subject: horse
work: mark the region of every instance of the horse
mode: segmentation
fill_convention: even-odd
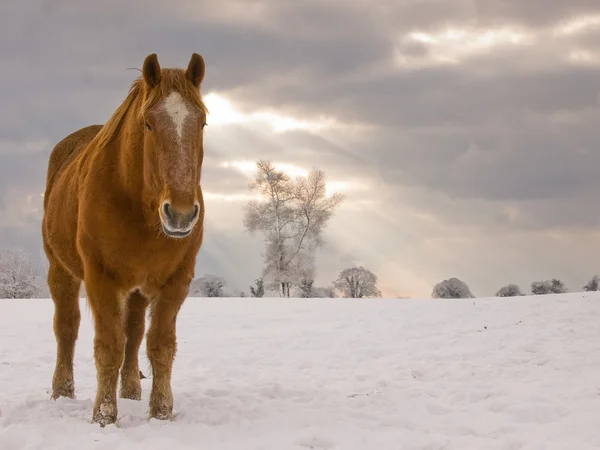
[[[94,324],[94,354],[97,379],[97,388],[91,423],[117,425],[117,388],[120,374],[119,397],[141,401],[141,388],[138,354],[145,331],[147,309],[150,324],[146,336],[146,351],[152,371],[152,385],[149,402],[149,417],[161,420],[173,420],[172,367],[176,352],[176,321],[194,275],[196,257],[202,245],[204,225],[204,204],[200,180],[204,154],[203,137],[208,112],[200,92],[205,73],[205,61],[199,54],[193,53],[187,68],[161,68],[155,52],[145,57],[141,76],[132,83],[127,96],[104,125],[90,125],[64,137],[51,151],[48,164],[42,225],[43,244],[49,263],[47,280],[54,306],[53,327],[57,345],[56,364],[53,375],[51,400],[61,397],[75,398],[73,362],[80,321],[79,292],[83,281]]]

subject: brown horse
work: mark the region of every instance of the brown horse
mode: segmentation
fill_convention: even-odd
[[[204,206],[200,180],[203,157],[203,133],[207,112],[200,93],[200,85],[206,72],[203,57],[194,52],[186,69],[161,69],[156,54],[148,55],[143,64],[142,76],[133,83],[128,95],[104,126],[90,126],[70,134],[55,146],[49,159],[42,228],[45,251],[49,260],[48,283],[55,306],[54,331],[57,342],[57,360],[52,382],[52,399],[62,396],[74,398],[73,357],[80,322],[79,293],[82,280],[86,288],[95,326],[94,351],[97,374],[97,391],[91,420],[104,426],[117,420],[117,383],[121,372],[120,397],[141,400],[141,389],[138,353],[144,333],[146,308],[150,307],[150,325],[147,335],[147,353],[153,374],[150,398],[150,418],[172,419],[173,401],[171,386],[172,366],[176,351],[176,319],[194,275],[195,260],[203,239]]]

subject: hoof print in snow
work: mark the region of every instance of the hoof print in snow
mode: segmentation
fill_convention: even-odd
[[[419,379],[424,377],[424,373],[423,372],[418,370],[415,370],[411,372],[411,377],[414,379]]]

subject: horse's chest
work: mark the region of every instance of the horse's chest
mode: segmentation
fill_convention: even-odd
[[[179,265],[184,255],[184,251],[174,246],[170,249],[162,245],[153,245],[149,242],[141,245],[138,252],[132,253],[130,257],[135,261],[135,266],[140,268],[144,273],[155,276],[159,276],[167,274],[170,275]]]
[[[185,252],[176,242],[171,242],[171,246],[149,239],[144,242],[139,242],[135,249],[132,248],[127,257],[122,260],[123,275],[127,278],[127,284],[129,288],[133,290],[138,289],[144,294],[150,295],[158,291],[179,268],[183,260]]]

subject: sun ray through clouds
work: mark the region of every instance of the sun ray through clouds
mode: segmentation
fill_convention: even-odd
[[[394,234],[396,243],[416,241],[416,233],[405,226],[406,220],[386,210],[376,191],[384,188],[377,169],[370,165],[366,156],[350,154],[344,156],[361,159],[363,170],[361,175],[330,176],[328,166],[306,161],[289,159],[292,149],[288,147],[285,152],[271,159],[277,169],[282,171],[292,178],[305,177],[314,165],[327,173],[326,195],[330,196],[337,191],[346,195],[348,200],[342,204],[340,212],[335,214],[330,228],[335,231],[327,232],[328,240],[326,254],[321,255],[320,260],[329,261],[340,250],[344,260],[366,264],[374,270],[381,270],[380,280],[383,291],[388,295],[394,297],[399,293],[423,294],[424,281],[409,270],[402,268],[397,258],[395,247],[378,240],[375,236]],[[334,120],[322,122],[253,111],[245,112],[226,97],[216,93],[210,93],[204,97],[210,112],[208,120],[209,125],[216,125],[211,134],[212,144],[220,150],[219,158],[213,159],[219,168],[233,170],[250,182],[256,171],[256,160],[264,159],[259,145],[270,146],[281,132],[297,130],[320,135],[326,128],[329,132],[327,140],[343,149],[351,138],[348,132],[339,133],[336,127],[344,125]],[[230,214],[241,224],[243,207],[249,200],[258,198],[247,189],[236,192],[223,193],[207,189],[206,199],[217,215],[225,217]],[[321,267],[322,272],[317,281],[328,284],[343,268],[337,263]],[[398,276],[394,276],[394,267],[403,274],[400,287]],[[258,146],[248,144],[248,139],[260,138]],[[220,265],[224,264],[228,255],[224,253],[219,255]],[[411,220],[422,221],[415,212]],[[246,137],[235,137],[242,129]],[[333,124],[330,128],[322,127],[324,123]],[[259,254],[255,263],[262,264]],[[236,224],[231,223],[227,228],[234,229]],[[391,265],[384,261],[395,261]],[[313,124],[312,129],[305,124]]]

